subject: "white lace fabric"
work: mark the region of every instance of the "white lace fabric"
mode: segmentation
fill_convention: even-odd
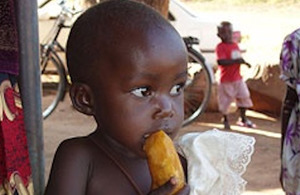
[[[242,176],[251,160],[251,157],[254,151],[254,147],[255,141],[254,137],[232,132],[226,132],[215,129],[199,133],[188,133],[179,138],[177,144],[180,153],[186,157],[188,165],[188,182],[191,190],[190,195],[236,195],[241,194],[244,190],[247,182],[242,178]]]

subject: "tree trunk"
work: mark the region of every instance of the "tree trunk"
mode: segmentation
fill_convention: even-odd
[[[137,0],[135,1],[143,2],[151,6],[158,11],[159,11],[166,19],[168,15],[169,5],[169,0]]]

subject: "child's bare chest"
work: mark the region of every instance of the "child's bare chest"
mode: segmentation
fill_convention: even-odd
[[[90,179],[87,185],[87,194],[93,194],[98,195],[102,194],[125,195],[146,195],[150,190],[151,181],[147,177],[146,175],[140,175],[137,177],[133,177],[129,178],[125,176],[121,173],[116,170],[117,171],[112,171],[109,173],[105,173],[101,171],[101,173],[96,171],[94,176]]]
[[[121,159],[117,157],[112,153],[108,154],[102,151],[100,153],[98,150],[98,154],[93,157],[92,160],[91,165],[89,169],[87,187],[87,194],[98,194],[131,195],[139,195],[146,194],[150,191],[151,183],[151,178],[148,167],[147,161],[144,159]]]

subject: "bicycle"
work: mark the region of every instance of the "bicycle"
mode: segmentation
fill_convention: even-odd
[[[69,10],[65,5],[65,0],[62,0],[60,4],[62,10],[56,20],[56,21],[48,35],[49,38],[41,45],[41,68],[43,99],[43,118],[46,119],[55,109],[59,103],[65,97],[67,85],[69,84],[67,77],[67,71],[62,61],[57,52],[66,52],[62,46],[57,40],[62,28],[70,28],[70,25],[65,25],[66,19],[71,19],[75,14],[74,12]],[[183,126],[186,126],[195,120],[204,112],[209,100],[211,92],[212,78],[208,67],[205,62],[205,58],[193,47],[199,44],[199,39],[192,37],[184,37],[183,39],[186,45],[188,53],[188,79],[184,91],[185,98],[184,99],[184,108],[185,116]]]
[[[61,52],[65,52],[64,47],[58,42],[58,37],[62,29],[71,27],[71,25],[65,25],[66,21],[73,18],[77,14],[81,12],[70,9],[66,6],[66,0],[62,0],[59,4],[61,8],[61,11],[56,19],[54,24],[44,40],[40,45],[41,82],[42,84],[42,99],[43,119],[46,119],[55,109],[58,106],[59,102],[63,101],[66,93],[67,86],[69,83],[67,77],[67,71],[61,58],[58,53]],[[38,7],[41,8],[50,2],[52,0],[46,0],[42,5]]]
[[[184,116],[185,116],[184,120],[183,127],[188,125],[197,119],[205,110],[208,104],[210,98],[212,85],[212,74],[208,66],[205,62],[205,59],[200,52],[195,49],[194,46],[199,44],[199,40],[194,37],[183,37],[184,42],[187,47],[188,55],[188,77],[184,91]]]

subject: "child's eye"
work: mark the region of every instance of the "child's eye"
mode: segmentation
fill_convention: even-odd
[[[173,86],[170,92],[171,95],[174,96],[179,95],[182,91],[184,87],[184,84],[178,84],[174,86]]]
[[[152,92],[149,87],[142,87],[134,89],[130,92],[133,93],[135,96],[140,97],[147,97],[152,95]]]

